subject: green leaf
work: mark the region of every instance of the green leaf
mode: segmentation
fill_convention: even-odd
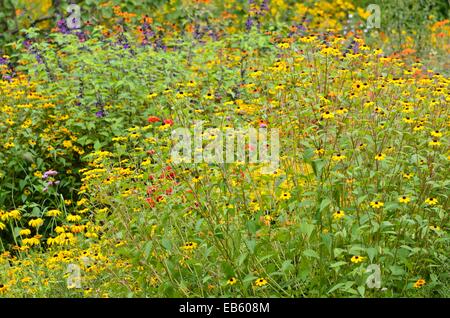
[[[172,248],[172,244],[171,241],[165,238],[164,237],[161,241],[162,246],[167,250],[170,250]]]
[[[347,262],[343,261],[339,261],[337,262],[336,262],[330,265],[331,268],[334,268],[342,266],[347,264]]]
[[[285,273],[286,273],[294,269],[294,265],[293,267],[291,260],[288,260],[284,261],[281,267],[281,271]]]
[[[318,259],[320,258],[318,253],[315,251],[311,249],[308,249],[306,250],[302,253],[304,256],[311,257]]]
[[[308,240],[314,230],[314,224],[305,223],[301,223],[299,227],[299,229],[301,233],[306,235],[306,236]]]
[[[144,248],[144,259],[147,260],[149,258],[151,250],[152,250],[153,242],[151,241],[149,241],[145,243]]]
[[[320,207],[319,211],[321,212],[325,209],[331,204],[331,200],[328,198],[324,198],[326,199],[323,199],[320,205]]]
[[[371,262],[372,262],[374,258],[377,254],[377,249],[373,247],[367,248],[367,251],[366,251],[369,258]]]
[[[256,244],[256,240],[252,239],[253,240],[246,240],[246,244],[252,255],[253,254],[255,253]]]
[[[329,294],[338,289],[339,289],[345,285],[345,283],[339,283],[337,284],[330,289],[327,293],[328,294]]]
[[[238,266],[242,266],[242,265],[246,259],[248,255],[247,253],[244,253],[240,255],[238,259],[238,263],[237,261]]]
[[[365,287],[363,286],[358,286],[357,289],[359,293],[361,296],[362,297],[364,297],[365,291]]]

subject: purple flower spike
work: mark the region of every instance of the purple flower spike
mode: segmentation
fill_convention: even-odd
[[[55,176],[59,173],[58,172],[53,170],[48,170],[50,171],[47,171],[43,174],[42,179],[46,179],[50,176]]]

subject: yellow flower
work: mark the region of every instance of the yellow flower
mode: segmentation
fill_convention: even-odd
[[[182,250],[191,251],[195,249],[196,247],[197,249],[198,244],[195,242],[187,242],[180,248],[184,249]]]
[[[346,159],[346,156],[339,153],[337,154],[332,156],[332,160],[338,162],[342,161]]]
[[[261,287],[267,284],[268,283],[266,279],[262,278],[258,278],[255,282],[255,284],[257,287]]]
[[[351,258],[351,262],[356,264],[361,262],[364,261],[365,257],[361,256],[354,256]]]
[[[48,212],[47,210],[46,216],[52,217],[56,217],[60,215],[61,215],[62,212],[58,210],[49,210]]]
[[[326,112],[322,113],[322,118],[326,119],[330,119],[334,118],[334,114],[333,113],[329,111],[324,111]]]
[[[326,151],[322,148],[318,148],[314,150],[314,153],[317,155],[323,155],[325,152]]]
[[[41,218],[37,218],[37,219],[30,220],[28,223],[29,226],[34,227],[36,228],[41,226],[44,222]]]
[[[55,232],[59,234],[65,232],[64,228],[60,226],[58,226],[55,228]]]
[[[424,285],[425,285],[426,282],[425,279],[421,278],[419,279],[414,283],[413,287],[416,288],[420,288]]]
[[[250,203],[250,209],[252,212],[256,212],[260,210],[261,209],[259,204],[256,200],[251,202]]]
[[[42,176],[42,172],[38,171],[36,171],[36,173],[35,171],[33,175],[38,178],[41,178]]]
[[[66,148],[70,148],[72,147],[72,143],[71,140],[64,140],[63,143],[63,147]]]
[[[414,119],[413,119],[409,117],[406,117],[402,119],[405,123],[414,123]]]
[[[80,206],[88,202],[88,199],[87,198],[83,198],[81,199],[77,202],[77,206]]]
[[[431,225],[430,227],[429,225],[429,228],[435,231],[439,231],[442,229],[440,227],[435,225]]]
[[[353,89],[357,91],[361,90],[363,87],[364,86],[362,82],[360,81],[355,81],[352,86]]]
[[[435,198],[434,198],[430,197],[432,198],[427,198],[425,201],[426,204],[431,205],[436,205],[438,202],[439,201]]]
[[[22,244],[26,246],[35,246],[40,244],[40,242],[38,238],[36,237],[32,237],[34,238],[25,238],[22,240]]]
[[[0,294],[5,293],[6,293],[7,289],[8,291],[8,286],[0,283]]]
[[[408,180],[412,178],[414,174],[412,173],[403,173],[403,177],[406,179],[408,179]]]
[[[382,153],[380,153],[375,156],[375,160],[379,161],[383,161],[384,160],[386,156]]]
[[[435,147],[433,146],[440,146],[441,144],[441,142],[439,141],[440,140],[435,139],[431,140],[429,143],[428,142],[429,146]]]
[[[363,20],[367,20],[368,18],[371,14],[371,12],[370,11],[366,11],[363,9],[358,7],[357,10],[358,14]]]
[[[288,43],[280,43],[279,42],[278,47],[282,49],[286,49],[290,47],[290,44]]]
[[[81,216],[77,215],[69,214],[66,218],[67,221],[70,222],[77,222],[81,220]]]
[[[22,236],[27,236],[31,234],[31,230],[29,229],[23,229],[19,231],[19,235]]]
[[[399,197],[398,201],[401,203],[405,203],[406,204],[410,202],[411,201],[409,197],[405,196],[401,196],[403,197]]]
[[[378,209],[384,206],[384,203],[379,201],[372,201],[371,203],[370,201],[370,206],[375,209]]]
[[[4,223],[0,222],[0,231],[5,229],[6,227],[6,225]]]
[[[344,114],[348,112],[348,109],[343,107],[340,107],[337,111],[336,109],[336,113],[340,115]]]
[[[341,219],[342,218],[345,216],[345,212],[343,210],[339,210],[333,213],[333,218],[337,220]]]
[[[285,192],[281,194],[279,198],[281,200],[287,200],[291,198],[291,194],[287,192]]]
[[[195,176],[192,178],[192,182],[195,183],[197,183],[202,179],[204,178],[201,176]]]
[[[196,86],[196,82],[192,80],[190,80],[186,85],[186,86],[191,87],[195,87]]]
[[[204,96],[205,99],[210,100],[214,99],[215,98],[213,93],[210,92],[208,93]]]
[[[434,130],[436,131],[431,131],[431,136],[436,137],[438,138],[443,136],[442,132],[438,131],[440,130]]]
[[[233,285],[237,283],[237,279],[234,277],[232,277],[227,280],[227,285]]]

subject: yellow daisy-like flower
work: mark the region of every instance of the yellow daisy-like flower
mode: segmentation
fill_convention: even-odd
[[[362,82],[360,81],[355,81],[352,86],[353,89],[357,91],[361,90],[364,86]]]
[[[344,114],[348,112],[348,109],[343,107],[340,107],[337,111],[336,109],[336,113],[340,115]]]
[[[291,198],[291,194],[287,192],[285,192],[283,193],[279,196],[280,201],[281,200],[287,200]]]
[[[361,262],[364,261],[365,257],[361,256],[359,256],[355,255],[357,256],[352,256],[351,261],[351,262],[356,264]]]
[[[415,175],[412,173],[403,173],[403,176],[404,178],[409,180],[410,179]]]
[[[427,198],[425,201],[426,204],[431,205],[435,205],[439,202],[438,201],[436,198],[430,197],[432,198]]]
[[[326,112],[322,113],[322,118],[326,119],[330,119],[334,118],[334,114],[333,113],[329,111],[324,111]]]
[[[441,142],[439,140],[435,139],[431,140],[428,144],[430,145],[428,146],[436,147],[441,145]]]
[[[195,249],[196,247],[197,249],[198,244],[195,242],[187,242],[180,248],[184,249],[182,250],[191,251]]]
[[[339,153],[337,154],[332,156],[332,160],[338,162],[342,161],[346,159],[346,156]]]
[[[19,231],[19,235],[22,236],[27,236],[31,234],[31,230],[29,229],[23,229]]]
[[[0,282],[0,294],[5,293],[6,293],[6,292],[8,289],[7,285],[1,284]]]
[[[337,220],[341,219],[342,218],[345,216],[345,212],[343,210],[339,210],[333,213],[333,218]]]
[[[383,161],[384,160],[386,156],[382,153],[380,153],[375,156],[375,160],[379,161]]]
[[[77,215],[69,214],[66,218],[67,221],[70,222],[79,222],[81,220],[81,216]]]
[[[433,225],[429,226],[429,228],[435,231],[439,231],[442,229],[438,226],[436,225]]]
[[[286,49],[290,47],[290,44],[288,43],[280,43],[279,42],[278,47],[282,49]]]
[[[35,236],[36,237],[29,238],[25,238],[22,240],[22,244],[28,246],[36,246],[40,244],[40,242],[39,238]]]
[[[255,282],[255,284],[257,287],[261,287],[267,284],[268,283],[266,279],[262,278],[258,278]]]
[[[0,222],[0,231],[5,229],[6,227],[6,225],[4,223]]]
[[[442,132],[438,131],[440,130],[434,130],[436,131],[431,131],[431,136],[439,138],[443,136]]]
[[[196,86],[196,82],[192,80],[190,80],[186,85],[186,86],[191,87],[195,87]]]
[[[317,155],[323,155],[325,152],[326,151],[322,148],[318,148],[314,150],[314,153]]]
[[[30,220],[28,223],[29,226],[36,228],[41,226],[44,222],[41,218],[37,218],[37,219]]]
[[[425,279],[421,278],[419,279],[414,283],[413,287],[416,288],[420,288],[424,285],[425,285],[426,282]]]
[[[401,198],[400,196],[398,200],[400,203],[404,203],[406,204],[410,202],[411,201],[409,197],[405,196],[401,196]]]
[[[414,123],[414,119],[413,119],[409,117],[406,117],[402,119],[405,123]]]
[[[55,232],[59,234],[65,232],[64,228],[60,226],[58,226],[55,228]]]
[[[227,280],[227,285],[233,285],[237,283],[237,279],[234,277],[232,277]]]
[[[209,92],[211,93],[207,93],[204,97],[205,99],[210,100],[214,99],[215,98],[213,93]]]
[[[202,179],[204,178],[201,176],[195,176],[192,178],[192,182],[195,183],[197,183]]]
[[[56,217],[60,215],[61,215],[62,212],[58,210],[49,210],[48,212],[47,210],[46,216],[52,217]]]
[[[370,206],[375,209],[378,209],[384,206],[384,203],[380,201],[372,201],[371,203],[370,201]]]

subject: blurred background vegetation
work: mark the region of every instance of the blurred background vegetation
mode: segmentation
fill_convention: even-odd
[[[232,0],[228,1],[206,0],[125,0],[0,0],[0,54],[12,54],[14,47],[7,44],[23,39],[25,28],[36,27],[43,31],[44,37],[46,31],[51,31],[60,19],[68,16],[66,9],[69,4],[77,4],[81,6],[82,20],[92,25],[101,24],[110,28],[118,21],[114,19],[114,6],[120,6],[122,11],[135,14],[137,22],[146,13],[161,24],[176,23],[182,27],[196,19],[208,23],[208,19],[222,19],[224,12],[235,15],[234,23],[241,21],[236,27],[244,29],[246,20],[249,16],[250,4],[263,2],[252,0]],[[368,42],[376,46],[381,46],[389,54],[407,49],[413,50],[416,55],[426,60],[436,55],[448,54],[449,43],[442,44],[432,33],[439,34],[440,21],[445,21],[449,18],[450,0],[309,0],[305,1],[289,0],[265,0],[271,12],[263,17],[266,27],[277,27],[281,25],[290,25],[301,22],[305,17],[303,8],[313,8],[323,20],[322,26],[328,24],[332,27],[337,23],[350,22],[344,11],[351,12],[350,7],[366,9],[369,4],[376,4],[380,6],[381,16],[380,29],[365,30]],[[196,12],[195,3],[209,3],[209,12]],[[335,7],[341,10],[341,16],[330,10]],[[440,68],[446,70],[449,65],[444,63]],[[359,17],[367,17],[362,12]],[[443,52],[437,52],[441,47]],[[444,32],[449,32],[447,27]]]

